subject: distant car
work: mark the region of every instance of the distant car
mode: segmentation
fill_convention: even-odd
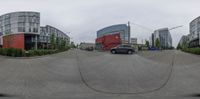
[[[149,50],[153,51],[160,50],[159,48],[154,47],[150,47]]]
[[[93,47],[89,47],[85,49],[88,51],[93,51],[95,49]]]
[[[129,45],[120,45],[116,47],[115,47],[110,50],[112,54],[120,53],[133,54],[133,52],[135,52],[134,48],[133,48]]]

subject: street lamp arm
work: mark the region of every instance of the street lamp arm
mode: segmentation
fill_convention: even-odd
[[[171,30],[172,30],[183,27],[183,25],[179,26],[178,26],[168,29]]]

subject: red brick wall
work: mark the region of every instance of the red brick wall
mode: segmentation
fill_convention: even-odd
[[[4,36],[3,39],[3,48],[13,48],[24,49],[25,47],[24,38],[24,34],[14,34],[12,35]]]

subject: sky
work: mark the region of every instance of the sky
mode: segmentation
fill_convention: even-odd
[[[200,8],[199,3],[200,5],[200,0],[0,0],[0,15],[12,12],[19,11],[35,11],[40,12],[41,18],[41,26],[47,25],[51,25],[59,29],[64,32],[70,36],[72,41],[76,43],[85,42],[95,42],[96,35],[96,31],[105,27],[116,24],[127,24],[129,20],[131,23],[131,37],[135,37],[138,38],[138,43],[142,43],[145,39],[149,40],[151,34],[155,30],[161,28],[166,28],[164,27],[170,28],[178,26],[183,25],[183,27],[170,31],[173,41],[173,46],[177,45],[182,35],[186,35],[189,34],[189,23],[194,19],[200,15],[198,11]]]

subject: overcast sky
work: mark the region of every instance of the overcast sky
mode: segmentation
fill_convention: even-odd
[[[153,30],[166,27],[170,28],[181,25],[185,26],[171,31],[171,33],[173,40],[173,45],[176,46],[182,35],[189,33],[189,24],[192,20],[200,15],[199,11],[200,7],[200,0],[0,0],[0,15],[5,14],[10,12],[21,11],[35,11],[40,12],[41,16],[41,25],[45,25],[47,24],[56,27],[64,32],[70,32],[69,36],[73,38],[71,39],[77,43],[84,41],[87,42],[94,42],[96,37],[96,31],[109,25],[127,23],[129,20],[131,23],[131,37],[137,37],[140,44],[143,39],[148,39]],[[135,25],[134,23],[138,24],[140,25]]]

